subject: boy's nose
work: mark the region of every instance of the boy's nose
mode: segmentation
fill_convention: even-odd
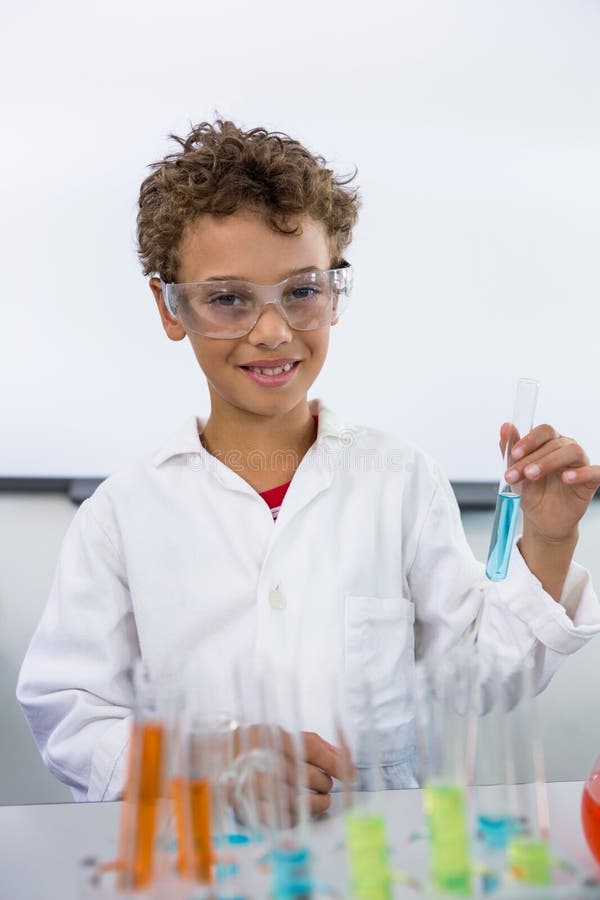
[[[268,303],[263,308],[257,322],[247,336],[248,341],[254,345],[261,345],[275,347],[284,342],[291,341],[292,335],[290,327],[273,303]]]

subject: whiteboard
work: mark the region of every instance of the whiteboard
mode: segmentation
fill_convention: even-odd
[[[356,164],[364,208],[348,256],[356,268],[352,305],[332,334],[330,356],[312,391],[343,418],[407,436],[439,460],[453,480],[495,480],[498,476],[497,431],[510,414],[516,378],[536,375],[542,382],[538,418],[579,439],[597,463],[600,459],[597,336],[600,332],[600,4],[589,0],[431,0],[284,4],[275,1],[202,3],[192,0],[81,3],[75,1],[13,5],[2,13],[3,139],[1,143],[3,326],[0,332],[1,408],[0,477],[93,477],[105,475],[158,448],[186,416],[208,414],[208,394],[189,344],[168,342],[135,255],[136,196],[148,164],[174,149],[166,138],[218,113],[248,127],[259,125],[293,135],[345,173]]]

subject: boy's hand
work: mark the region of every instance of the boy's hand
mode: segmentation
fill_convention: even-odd
[[[308,790],[308,801],[311,814],[318,815],[326,811],[331,803],[330,792],[333,786],[333,778],[341,778],[341,762],[338,750],[315,733],[303,732],[301,736],[304,750],[304,785]],[[281,728],[278,741],[280,751],[283,755],[282,769],[286,782],[287,806],[293,818],[295,814],[297,777],[293,739],[289,733]],[[265,733],[265,725],[255,725],[243,730],[243,736],[237,733],[235,753],[246,752],[250,749],[264,747]],[[268,797],[272,795],[269,773],[257,775],[257,793],[262,806],[266,806]]]
[[[552,543],[567,541],[577,537],[577,526],[600,483],[600,466],[590,466],[588,457],[579,444],[573,439],[559,435],[551,425],[544,424],[536,427],[512,447],[512,465],[506,472],[506,481],[512,485],[522,482],[522,495],[521,506],[524,518],[524,528],[532,528],[540,538]],[[506,422],[501,429],[501,448],[503,452],[512,427]]]
[[[340,754],[337,748],[325,741],[317,734],[303,732],[302,736],[305,750],[306,780],[307,787],[311,792],[309,796],[309,804],[311,813],[316,815],[325,811],[329,808],[331,801],[330,793],[333,786],[333,778],[342,779]]]

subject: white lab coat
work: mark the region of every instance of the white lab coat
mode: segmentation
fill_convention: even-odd
[[[586,570],[572,564],[560,604],[547,595],[514,548],[508,579],[490,584],[466,542],[452,488],[436,464],[408,442],[370,428],[343,425],[318,400],[311,401],[311,412],[319,414],[317,439],[297,468],[275,524],[267,504],[245,480],[202,448],[198,434],[204,423],[192,417],[153,458],[108,478],[79,509],[65,537],[48,603],[22,666],[17,693],[47,767],[82,800],[116,799],[122,793],[132,704],[131,665],[140,654],[157,674],[198,653],[205,669],[225,673],[239,655],[269,657],[275,666],[294,663],[299,673],[303,727],[332,738],[325,678],[331,670],[369,673],[379,722],[395,736],[380,747],[388,786],[414,785],[413,712],[404,700],[416,657],[432,659],[476,632],[478,644],[503,649],[503,655],[515,663],[534,650],[539,682],[545,684],[565,654],[573,653],[600,629],[600,609]]]

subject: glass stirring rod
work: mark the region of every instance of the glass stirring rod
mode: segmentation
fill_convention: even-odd
[[[494,520],[486,569],[486,576],[493,581],[500,581],[506,578],[514,537],[520,504],[521,494],[521,482],[511,486],[505,479],[505,473],[512,464],[512,447],[532,429],[540,383],[533,379],[523,378],[518,381],[513,415],[510,431],[503,458],[503,468],[500,481]]]

